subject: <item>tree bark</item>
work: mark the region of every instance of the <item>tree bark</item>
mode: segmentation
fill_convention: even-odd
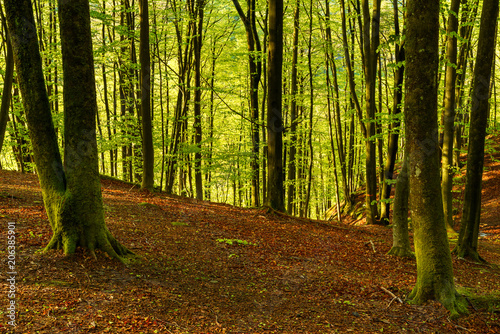
[[[411,248],[410,244],[408,226],[408,208],[409,186],[408,163],[407,157],[405,156],[401,170],[397,178],[396,189],[394,199],[394,203],[392,223],[393,235],[393,245],[388,254],[397,256],[414,258],[415,256]]]
[[[447,61],[445,77],[444,109],[443,120],[444,125],[443,138],[441,168],[441,173],[442,177],[441,184],[441,188],[443,200],[443,205],[445,221],[445,225],[449,233],[455,233],[453,226],[453,208],[452,203],[453,199],[452,195],[453,179],[453,146],[454,134],[455,112],[455,90],[457,58],[457,46],[458,12],[460,4],[460,0],[452,0],[448,17],[447,38],[446,53]]]
[[[237,0],[233,0],[236,9],[245,27],[247,38],[247,46],[249,54],[248,58],[250,77],[250,115],[252,122],[251,127],[252,147],[251,168],[252,172],[251,181],[251,200],[252,206],[256,207],[260,204],[259,187],[259,156],[260,140],[258,123],[259,119],[259,85],[262,72],[261,49],[261,45],[257,31],[256,22],[256,0],[247,0],[247,13],[245,14]]]
[[[2,149],[5,136],[7,121],[8,123],[8,113],[10,104],[12,97],[12,91],[13,77],[14,67],[13,52],[9,34],[6,24],[4,15],[2,10],[1,14],[2,24],[6,33],[6,50],[7,52],[5,62],[5,78],[3,87],[1,104],[0,115],[0,153]]]
[[[482,174],[484,162],[484,150],[486,131],[489,109],[491,70],[494,54],[495,31],[499,8],[498,0],[485,0],[483,4],[476,62],[474,72],[469,140],[467,163],[466,181],[463,212],[458,244],[454,251],[461,258],[471,258],[478,261],[482,260],[478,253],[478,239],[481,209]]]
[[[287,212],[292,215],[294,214],[296,191],[297,184],[296,179],[297,170],[296,166],[297,138],[297,103],[298,89],[297,78],[298,48],[299,30],[300,8],[300,2],[297,0],[294,12],[294,23],[292,51],[291,77],[290,92],[290,132],[289,156],[288,159],[288,172],[287,179],[288,183],[287,196]]]
[[[453,318],[467,312],[465,299],[457,293],[454,284],[451,256],[445,227],[440,184],[437,112],[437,81],[439,54],[438,42],[439,30],[439,2],[431,0],[409,0],[407,8],[405,121],[409,160],[410,193],[409,193],[412,223],[414,230],[414,241],[417,264],[417,282],[409,296],[411,303],[419,304],[431,299],[438,300],[450,311]]]
[[[269,0],[269,29],[268,52],[268,105],[267,116],[268,170],[267,205],[278,211],[285,211],[284,202],[283,173],[282,148],[283,150],[282,134],[284,129],[282,115],[282,69],[283,47],[283,0]]]
[[[97,107],[95,90],[93,58],[91,41],[89,5],[88,0],[77,0],[69,2],[59,2],[59,8],[64,76],[65,163],[63,168],[42,71],[42,64],[37,41],[32,6],[29,0],[16,1],[6,0],[5,5],[9,30],[11,34],[14,56],[36,163],[45,206],[54,235],[44,250],[63,249],[65,254],[73,254],[77,246],[86,247],[95,257],[94,250],[100,249],[117,259],[125,262],[125,256],[131,253],[114,238],[105,225],[98,168],[96,133],[96,115]]]
[[[365,173],[366,181],[366,220],[367,224],[373,224],[378,223],[379,219],[377,203],[377,183],[376,160],[375,125],[375,112],[376,108],[375,101],[376,79],[378,54],[379,38],[380,12],[380,0],[373,1],[373,9],[372,18],[370,19],[369,7],[368,0],[362,0],[363,14],[363,36],[364,68],[366,85],[365,88],[365,113],[366,123],[365,144],[366,152],[365,165],[366,169]]]
[[[154,186],[154,153],[152,129],[151,104],[151,77],[149,35],[149,6],[147,0],[139,0],[140,16],[140,55],[139,53],[141,68],[141,113],[142,135],[142,148],[143,168],[141,189],[145,189],[152,190]]]
[[[404,45],[396,43],[395,50],[395,59],[397,67],[394,74],[393,108],[393,115],[395,119],[394,123],[391,124],[391,133],[389,136],[386,162],[384,168],[384,179],[382,193],[381,220],[389,221],[390,202],[388,200],[390,197],[392,186],[390,182],[393,178],[394,169],[397,155],[400,127],[400,120],[399,116],[401,112],[401,108],[403,97],[404,67],[405,54],[404,53]],[[397,3],[399,2],[395,1],[394,2],[395,35],[399,37],[400,36],[399,23],[399,13]]]

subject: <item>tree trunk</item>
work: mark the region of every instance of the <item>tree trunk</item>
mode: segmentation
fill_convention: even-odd
[[[149,35],[149,6],[147,0],[139,0],[140,16],[140,55],[139,53],[141,68],[141,113],[142,135],[142,148],[143,168],[141,189],[145,189],[152,190],[154,186],[154,153],[152,129],[151,104],[151,79]]]
[[[453,208],[452,204],[453,200],[452,194],[453,180],[453,146],[454,134],[455,112],[455,87],[456,73],[457,51],[458,12],[460,4],[460,0],[452,0],[448,17],[446,55],[447,59],[446,63],[445,84],[443,121],[444,125],[441,166],[441,188],[443,200],[443,205],[445,221],[445,225],[449,233],[455,234],[453,227]]]
[[[202,37],[203,28],[204,0],[197,0],[195,6],[195,16],[197,21],[195,25],[195,34],[193,42],[194,54],[195,85],[194,100],[194,128],[195,132],[194,137],[195,144],[197,148],[194,157],[194,167],[196,191],[196,199],[203,200],[203,188],[202,165],[202,128],[201,105],[201,54],[203,35]]]
[[[42,71],[42,63],[36,38],[34,18],[30,0],[19,1],[7,0],[5,4],[14,53],[14,57],[25,109],[46,210],[54,235],[44,250],[63,249],[65,254],[73,254],[77,246],[88,248],[93,255],[95,249],[100,249],[121,261],[125,260],[124,256],[131,253],[113,237],[105,225],[98,168],[98,162],[96,136],[96,116],[97,108],[95,90],[93,57],[91,41],[89,3],[85,0],[77,0],[69,2],[60,2],[59,8],[64,76],[65,138],[65,164],[63,169]]]
[[[262,63],[260,54],[261,50],[261,46],[256,27],[256,14],[255,12],[256,0],[247,0],[247,14],[244,13],[238,1],[239,0],[233,0],[236,9],[245,27],[247,38],[247,46],[249,54],[250,90],[250,116],[252,121],[251,126],[252,147],[251,168],[252,172],[251,181],[251,190],[252,206],[256,207],[259,206],[259,151],[260,143],[258,122],[259,118],[259,86],[262,70]]]
[[[363,30],[364,67],[366,84],[365,88],[365,117],[366,127],[365,138],[366,156],[365,164],[366,170],[365,174],[366,180],[366,220],[367,224],[373,224],[378,223],[377,194],[376,150],[375,135],[375,112],[376,108],[375,101],[376,77],[377,69],[379,38],[380,10],[380,0],[373,1],[373,12],[371,20],[370,17],[368,0],[362,1],[364,23]]]
[[[4,15],[2,10],[0,7],[1,14],[1,18],[3,27],[6,34],[6,48],[7,52],[5,62],[5,78],[3,87],[1,104],[0,115],[0,153],[2,150],[3,144],[5,136],[9,108],[12,96],[12,89],[14,66],[13,53],[9,34],[7,28]]]
[[[282,135],[284,129],[282,115],[282,69],[283,47],[283,0],[269,0],[269,29],[268,52],[268,107],[267,114],[268,170],[267,205],[276,210],[285,212],[284,201],[282,148],[283,150]]]
[[[386,162],[384,168],[384,179],[382,193],[381,220],[389,221],[390,202],[388,200],[390,197],[392,185],[390,181],[393,177],[394,170],[398,148],[399,135],[400,129],[400,117],[395,117],[395,122],[391,124],[391,129],[392,131],[389,137]],[[401,106],[403,97],[404,65],[403,63],[405,59],[404,50],[404,46],[396,43],[395,50],[395,59],[397,66],[394,76],[393,109],[393,115],[395,116],[399,116],[401,112]],[[399,24],[399,13],[397,3],[399,2],[395,1],[394,3],[395,36],[400,36]]]
[[[465,191],[463,212],[458,244],[454,251],[461,258],[471,258],[475,260],[482,260],[477,251],[481,209],[482,176],[484,161],[484,149],[489,107],[489,101],[491,70],[494,54],[495,31],[499,8],[498,0],[485,0],[483,4],[476,62],[474,72],[470,127]]]
[[[297,136],[297,97],[298,93],[297,76],[298,49],[299,29],[300,7],[300,2],[297,0],[294,12],[294,28],[293,39],[292,54],[290,94],[290,142],[289,146],[288,169],[287,182],[288,180],[287,199],[287,210],[290,215],[294,214],[296,191],[297,182],[296,181],[296,168]]]
[[[393,255],[401,257],[409,257],[414,258],[415,256],[411,249],[408,228],[408,208],[409,186],[408,163],[406,155],[404,158],[403,165],[397,179],[394,201],[393,216],[392,223],[393,227],[393,245],[391,249],[388,253],[389,255]]]
[[[437,300],[450,311],[452,317],[456,317],[461,313],[467,313],[466,301],[455,290],[451,257],[445,225],[440,186],[438,129],[437,118],[437,79],[439,55],[438,43],[439,29],[439,2],[431,0],[409,0],[407,10],[406,53],[406,75],[405,118],[409,163],[410,193],[409,193],[412,223],[414,230],[414,241],[417,264],[417,283],[408,297],[416,305],[432,299]]]

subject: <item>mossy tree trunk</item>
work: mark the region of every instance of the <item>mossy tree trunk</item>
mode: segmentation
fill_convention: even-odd
[[[409,160],[409,168],[410,190],[409,194],[417,268],[417,283],[408,297],[412,303],[419,304],[429,300],[437,300],[451,312],[452,318],[467,311],[465,300],[456,291],[454,284],[452,262],[444,220],[440,182],[439,154],[437,116],[437,94],[439,16],[439,2],[431,0],[409,0],[407,8],[406,58],[406,78],[405,117],[407,145]]]
[[[408,164],[408,160],[406,154],[405,155],[403,165],[397,179],[394,201],[393,216],[392,222],[393,228],[393,245],[388,254],[397,256],[414,258],[415,256],[410,246],[408,226],[408,208],[409,187]]]
[[[484,150],[487,122],[488,121],[491,71],[495,47],[496,24],[499,8],[498,0],[485,0],[483,5],[476,63],[474,74],[473,88],[470,120],[469,141],[467,163],[466,181],[463,212],[458,244],[454,251],[458,256],[464,258],[468,257],[478,261],[484,261],[477,252],[481,207],[482,176],[484,161]]]
[[[39,51],[31,0],[5,0],[8,26],[12,42],[17,73],[27,119],[30,136],[45,206],[54,235],[44,250],[63,249],[65,254],[73,254],[77,246],[85,247],[94,255],[94,249],[99,249],[124,262],[124,256],[131,253],[112,236],[105,225],[98,169],[98,162],[95,124],[97,108],[95,93],[94,70],[90,30],[89,0],[60,1],[59,6],[63,59],[64,81],[65,163],[63,167],[58,145],[42,70],[42,63]]]

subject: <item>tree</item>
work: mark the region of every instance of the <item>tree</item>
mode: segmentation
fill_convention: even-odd
[[[373,1],[373,12],[370,19],[369,6],[369,0],[362,0],[363,16],[363,35],[364,69],[366,85],[365,88],[365,109],[366,123],[365,140],[366,150],[365,163],[366,169],[365,173],[366,181],[366,220],[368,224],[375,224],[379,218],[376,201],[377,187],[376,157],[375,132],[375,117],[376,105],[375,97],[376,81],[377,65],[379,54],[378,50],[380,34],[379,30],[380,24],[380,0]],[[360,119],[361,123],[364,120]]]
[[[243,12],[238,0],[232,0],[241,19],[244,24],[247,37],[247,46],[249,54],[249,60],[248,58],[250,77],[250,115],[252,122],[251,128],[252,138],[252,154],[251,167],[252,171],[251,188],[251,194],[252,206],[259,206],[259,147],[260,143],[258,122],[259,118],[259,85],[262,73],[261,48],[260,40],[257,32],[256,19],[256,0],[247,0],[247,14]]]
[[[283,0],[269,0],[269,28],[268,51],[268,108],[267,113],[268,171],[267,204],[273,209],[280,211],[285,211],[284,202],[283,173],[283,150],[282,134],[284,129],[282,115],[282,70],[283,48]]]
[[[467,311],[465,300],[455,290],[451,257],[445,225],[440,187],[438,131],[437,122],[437,82],[439,50],[438,46],[439,28],[439,2],[431,0],[410,0],[407,5],[405,115],[407,145],[409,160],[409,168],[410,190],[409,194],[417,268],[417,283],[408,297],[412,303],[419,304],[431,299],[438,300],[450,311],[453,318]]]
[[[394,197],[394,203],[392,223],[393,227],[393,245],[391,249],[388,253],[389,255],[393,255],[401,257],[410,257],[414,258],[415,256],[410,246],[408,227],[408,206],[409,186],[408,163],[407,157],[405,156],[401,170],[397,177],[395,194]]]
[[[296,169],[297,136],[297,113],[298,109],[297,105],[298,85],[297,74],[299,32],[300,5],[300,1],[297,0],[295,5],[294,14],[292,52],[290,95],[290,140],[288,156],[288,168],[287,181],[289,182],[287,192],[287,210],[290,215],[294,214],[294,202],[296,195],[296,175],[297,167]]]
[[[484,0],[483,5],[476,62],[474,73],[470,121],[469,140],[467,163],[466,181],[463,212],[458,244],[454,251],[461,258],[469,257],[477,261],[484,261],[479,255],[477,250],[481,208],[482,177],[484,161],[484,150],[487,122],[488,121],[491,71],[494,56],[496,28],[499,6],[498,0]]]
[[[389,136],[387,154],[384,170],[384,181],[382,185],[382,196],[381,215],[381,220],[389,220],[390,203],[388,200],[390,197],[392,185],[390,181],[393,177],[394,170],[398,148],[398,144],[400,128],[400,120],[399,116],[402,108],[404,72],[404,61],[405,57],[404,52],[404,46],[402,42],[395,44],[395,55],[396,68],[394,74],[393,108],[393,114],[395,116],[395,122],[390,124],[390,127],[392,131]],[[394,16],[395,36],[400,37],[398,1],[394,1],[393,5],[394,11]]]
[[[0,153],[2,150],[5,135],[8,118],[8,112],[11,100],[12,94],[13,75],[14,67],[13,53],[11,44],[9,34],[6,28],[6,24],[4,14],[2,9],[0,6],[0,11],[2,24],[6,33],[6,50],[7,52],[5,62],[5,77],[2,94],[0,114]]]
[[[448,231],[454,234],[453,225],[452,189],[453,183],[453,172],[452,168],[453,162],[453,145],[454,133],[455,111],[455,90],[457,59],[457,42],[458,18],[458,12],[460,4],[460,0],[452,0],[450,10],[448,17],[447,38],[446,53],[447,61],[445,77],[444,111],[443,116],[444,129],[443,134],[442,159],[441,171],[442,179],[442,192],[445,223]]]
[[[36,163],[46,211],[54,234],[44,250],[63,249],[65,254],[73,254],[77,246],[86,247],[95,258],[94,249],[100,249],[117,259],[125,262],[125,256],[131,253],[112,236],[105,225],[98,167],[98,161],[96,137],[96,114],[97,110],[90,26],[89,2],[85,0],[60,1],[59,8],[64,77],[64,120],[65,126],[64,167],[61,159],[42,70],[42,64],[37,41],[31,0],[5,0],[5,4],[7,20],[13,48],[16,67]]]
[[[202,100],[201,95],[202,95],[201,84],[201,55],[203,36],[203,19],[205,0],[196,0],[194,6],[193,13],[197,21],[194,27],[195,31],[195,34],[193,42],[194,56],[195,84],[194,105],[194,126],[195,132],[194,136],[196,148],[194,156],[196,195],[196,199],[203,200],[202,163],[202,155],[201,151],[202,133],[201,104]]]
[[[149,36],[149,13],[147,0],[139,0],[140,16],[140,53],[139,53],[141,68],[141,120],[142,126],[143,168],[142,183],[141,188],[145,189],[152,190],[154,186],[154,153],[152,129],[151,104],[151,80]]]

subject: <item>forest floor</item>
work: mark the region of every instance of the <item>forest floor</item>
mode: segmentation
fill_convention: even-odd
[[[0,277],[3,282],[0,300],[0,333],[343,333],[405,333],[500,333],[500,271],[497,266],[477,264],[453,258],[455,282],[460,292],[468,295],[470,315],[455,320],[449,319],[449,312],[435,301],[417,306],[403,302],[416,282],[416,261],[386,255],[392,244],[391,228],[378,226],[354,225],[294,218],[260,209],[248,209],[156,193],[141,192],[135,187],[122,182],[104,179],[102,186],[108,228],[121,242],[137,254],[137,259],[127,267],[99,252],[97,261],[81,249],[71,258],[66,258],[57,250],[44,255],[36,251],[46,245],[52,234],[43,205],[37,176],[0,170],[0,219],[2,223],[0,249],[3,264]],[[479,243],[480,254],[492,264],[500,265],[500,153],[486,154],[483,193],[482,234]],[[8,291],[7,280],[7,222],[16,222],[16,275],[17,326],[14,330],[7,322]],[[464,177],[457,176],[456,196],[463,190]]]

